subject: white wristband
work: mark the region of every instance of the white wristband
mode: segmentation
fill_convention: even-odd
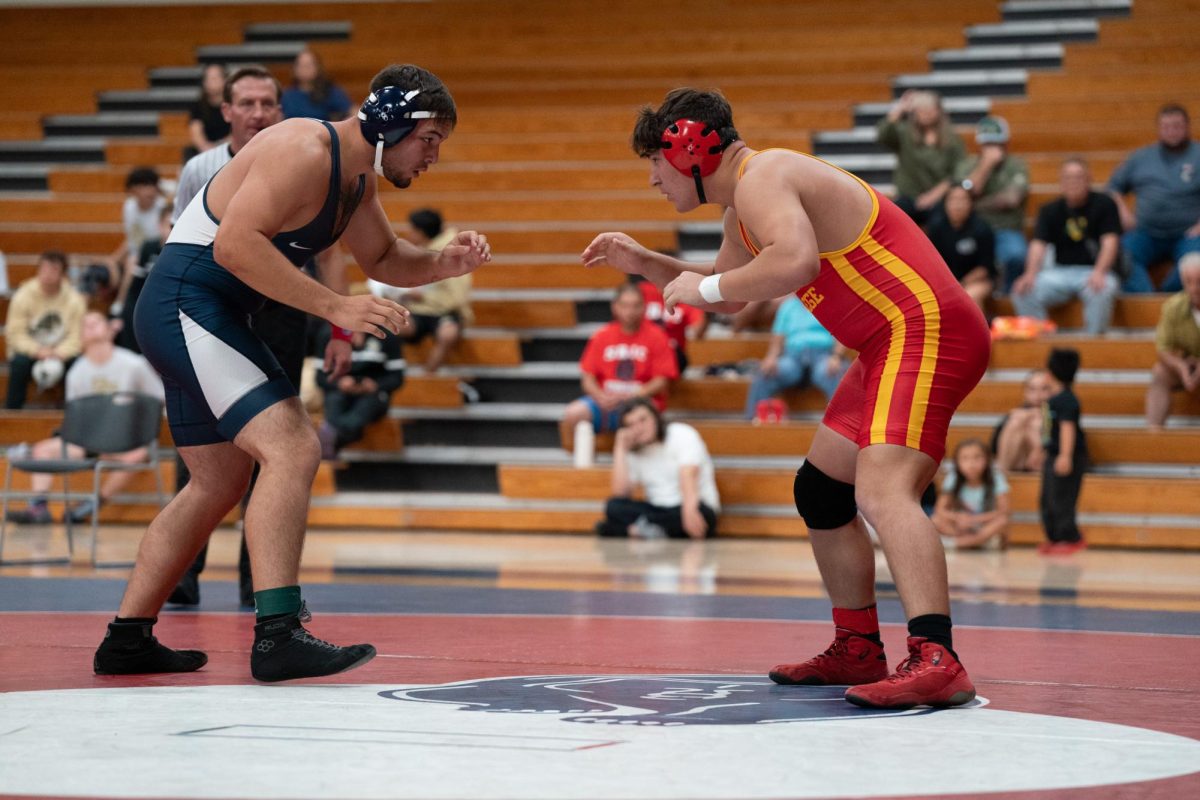
[[[702,279],[698,286],[698,290],[705,303],[710,304],[716,304],[724,302],[725,300],[721,293],[719,285],[721,274],[713,274]]]

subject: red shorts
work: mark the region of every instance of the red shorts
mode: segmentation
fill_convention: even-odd
[[[942,306],[939,329],[948,335],[927,335],[920,316],[908,320],[903,336],[890,336],[863,349],[842,380],[824,415],[823,424],[864,448],[874,444],[895,444],[917,449],[940,463],[944,456],[947,433],[951,418],[965,397],[973,390],[987,369],[990,351],[990,335],[979,308],[965,297],[963,302]]]

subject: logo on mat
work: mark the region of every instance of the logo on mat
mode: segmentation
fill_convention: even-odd
[[[507,677],[380,692],[380,697],[404,701],[439,704],[463,711],[498,713],[556,715],[566,722],[655,726],[761,724],[930,713],[928,709],[901,711],[872,710],[855,707],[844,700],[845,686],[780,686],[760,676],[710,675],[573,675],[555,676]]]

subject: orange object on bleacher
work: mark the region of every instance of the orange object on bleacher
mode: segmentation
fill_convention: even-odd
[[[1029,340],[1034,339],[1045,333],[1054,333],[1057,329],[1057,325],[1051,321],[1028,317],[1008,316],[998,316],[993,319],[991,326],[991,337],[993,341],[1002,339],[1015,340]]]

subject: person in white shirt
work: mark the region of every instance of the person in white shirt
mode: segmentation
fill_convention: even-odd
[[[83,353],[67,372],[65,389],[67,402],[91,395],[135,392],[164,398],[162,380],[142,356],[113,345],[120,321],[109,322],[103,314],[93,311],[84,315],[82,327]],[[45,494],[30,501],[28,509],[9,511],[9,519],[13,522],[39,524],[52,522]],[[101,503],[112,498],[126,486],[134,473],[114,470],[105,478],[100,491]],[[55,459],[63,456],[63,443],[57,436],[33,444],[31,455],[37,459]],[[143,447],[123,453],[102,454],[103,459],[132,463],[145,462],[149,451]],[[91,517],[93,509],[90,499],[77,504],[66,512],[73,522],[83,522]],[[32,476],[32,492],[49,493],[54,475],[37,473]],[[81,446],[66,444],[67,458],[82,459],[87,455]]]
[[[636,397],[622,408],[613,450],[612,497],[607,501],[604,520],[596,524],[597,535],[608,537],[659,538],[664,537],[702,539],[716,535],[720,501],[715,479],[713,463],[703,439],[693,427],[679,422],[665,423],[652,401]],[[636,485],[643,488],[645,501],[634,500],[631,496]]]

